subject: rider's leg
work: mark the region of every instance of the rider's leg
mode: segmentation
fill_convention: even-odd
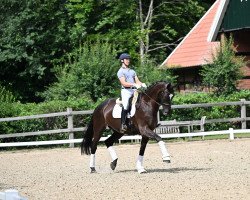
[[[121,118],[121,130],[120,128],[121,133],[124,133],[127,129],[126,121],[127,119],[127,112],[128,114],[127,109],[126,111],[123,107],[122,109]]]
[[[131,89],[122,89],[121,92],[122,99],[122,103],[123,107],[121,115],[121,127],[120,132],[123,133],[127,130],[126,120],[127,118],[129,103],[129,99],[133,94],[134,91]]]

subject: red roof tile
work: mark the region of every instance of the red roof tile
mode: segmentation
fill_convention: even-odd
[[[217,12],[219,8],[220,2],[222,0],[217,0],[213,5],[200,20],[193,28],[183,40],[176,48],[168,57],[163,63],[162,65],[169,67],[167,68],[180,67],[187,67],[204,65],[205,64],[212,60],[212,54],[219,45],[219,42],[208,42],[208,36]]]

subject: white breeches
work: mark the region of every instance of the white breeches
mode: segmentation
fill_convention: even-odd
[[[129,105],[129,99],[132,95],[133,96],[135,90],[133,89],[123,89],[121,90],[122,104],[124,109],[127,110]]]

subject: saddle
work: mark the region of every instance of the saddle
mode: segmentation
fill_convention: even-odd
[[[136,104],[140,96],[138,91],[135,91],[134,94],[129,100],[128,118],[129,118],[133,117],[136,111]],[[122,106],[122,102],[119,97],[117,100],[116,98],[116,103],[113,109],[112,114],[113,118],[121,118]]]

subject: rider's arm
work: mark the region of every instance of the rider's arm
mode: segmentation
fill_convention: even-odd
[[[135,77],[135,83],[139,85],[143,84],[142,83],[136,75]]]
[[[134,83],[132,83],[126,82],[126,80],[124,76],[123,75],[120,79],[119,77],[120,82],[123,87],[130,87],[134,86]]]

